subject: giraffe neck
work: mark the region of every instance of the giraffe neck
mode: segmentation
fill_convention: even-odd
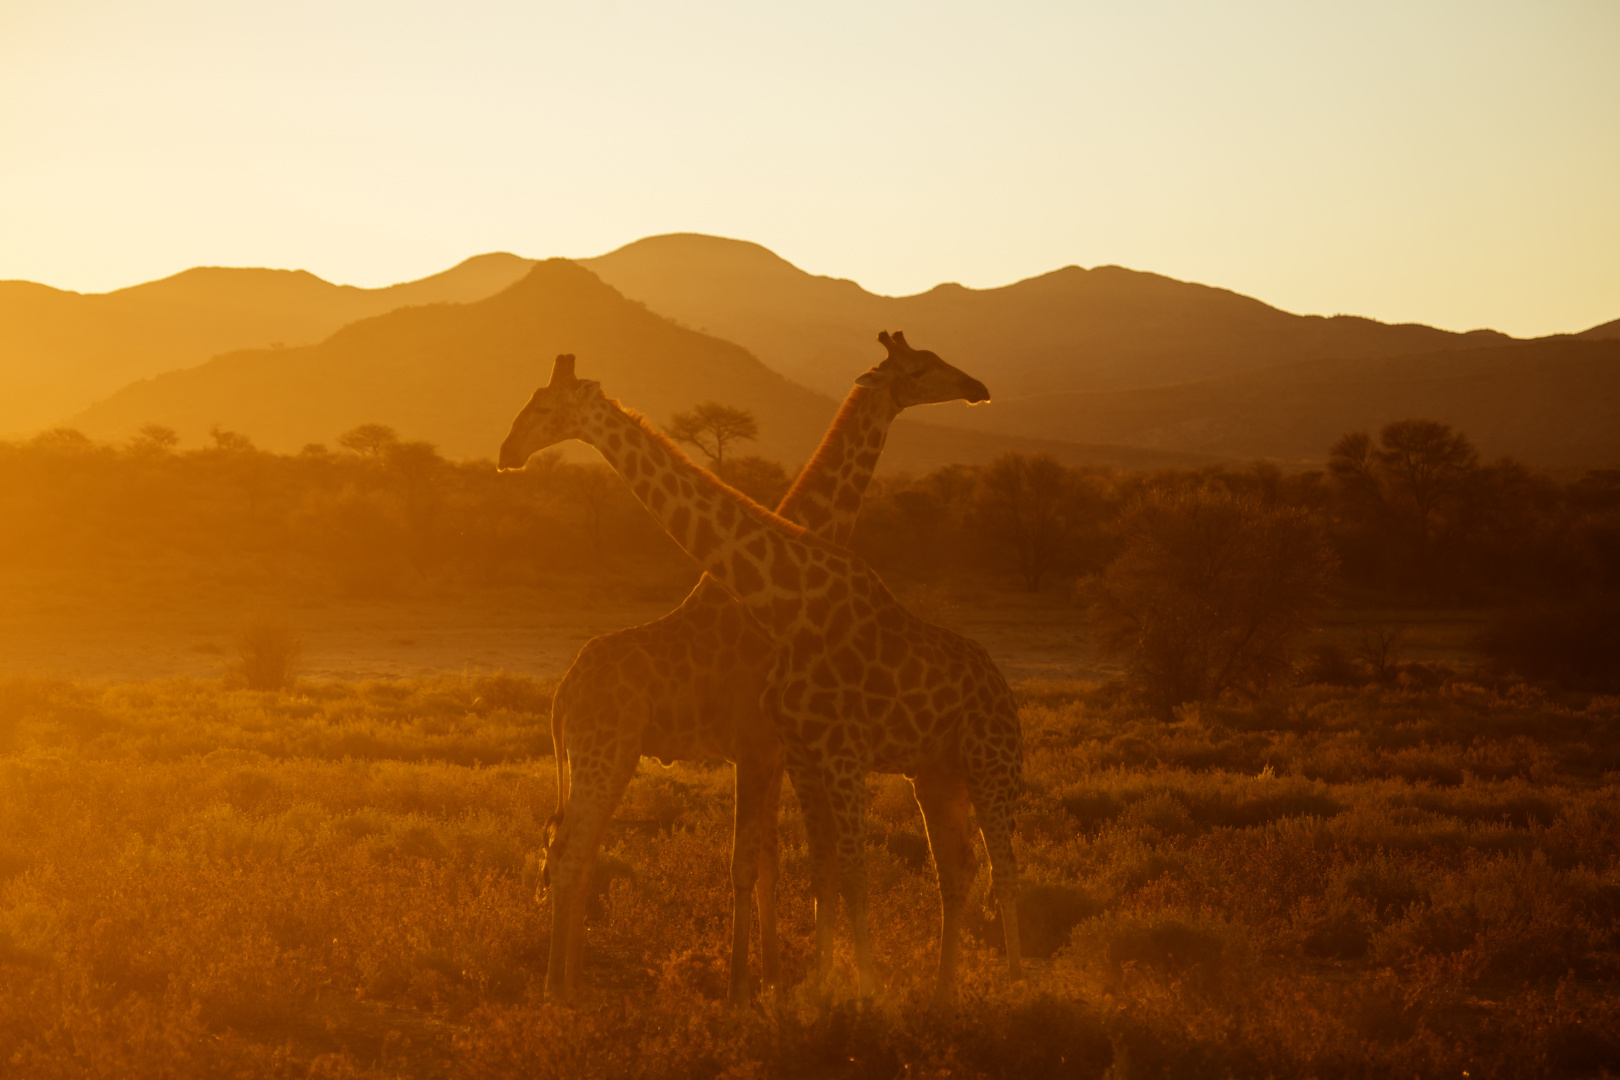
[[[883,448],[891,424],[901,411],[887,390],[857,386],[852,388],[820,445],[778,507],[778,515],[803,526],[822,539],[845,548],[850,542],[865,492]]]
[[[803,612],[805,588],[827,582],[827,565],[848,557],[808,536],[802,527],[780,518],[695,465],[672,442],[614,401],[600,396],[583,419],[579,437],[595,447],[681,548],[743,606],[768,633],[784,634]]]

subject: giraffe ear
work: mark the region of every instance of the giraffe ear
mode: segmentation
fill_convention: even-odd
[[[871,388],[878,388],[889,385],[893,378],[893,372],[884,370],[882,365],[872,368],[857,377],[855,381],[855,385]]]

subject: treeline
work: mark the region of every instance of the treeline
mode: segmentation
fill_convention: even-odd
[[[56,430],[24,443],[0,444],[0,566],[15,568],[67,566],[126,575],[148,566],[161,579],[212,577],[369,598],[394,596],[427,585],[524,583],[633,568],[674,575],[686,570],[684,557],[605,466],[571,464],[555,453],[538,457],[522,472],[498,473],[490,462],[447,462],[430,443],[400,439],[384,425],[364,425],[340,436],[335,447],[311,444],[295,455],[256,450],[248,436],[215,428],[210,447],[176,452],[173,432],[152,425],[124,447],[97,445],[74,430]]]
[[[1386,426],[1376,439],[1362,432],[1347,435],[1331,448],[1327,469],[1285,473],[1272,464],[1136,473],[1064,466],[1049,456],[1008,454],[984,467],[952,465],[921,477],[877,483],[864,511],[855,543],[860,552],[886,573],[934,581],[966,574],[1034,589],[1062,588],[1101,571],[1119,556],[1126,539],[1126,511],[1152,494],[1213,489],[1265,506],[1298,510],[1317,522],[1337,558],[1337,585],[1366,603],[1442,605],[1492,604],[1620,589],[1620,469],[1596,470],[1565,484],[1509,460],[1483,464],[1465,435],[1430,421],[1402,421]]]
[[[1049,456],[1008,454],[984,466],[951,465],[921,476],[873,482],[853,546],[895,585],[935,583],[1037,591],[1090,605],[1099,633],[1166,693],[1187,701],[1260,686],[1296,663],[1291,651],[1324,601],[1364,607],[1473,605],[1518,612],[1491,632],[1524,672],[1590,684],[1610,677],[1620,653],[1620,469],[1603,469],[1565,483],[1511,461],[1483,462],[1465,435],[1433,421],[1411,420],[1345,436],[1330,448],[1326,469],[1285,473],[1273,465],[1136,473],[1064,466]],[[391,596],[427,585],[501,585],[589,575],[680,583],[692,567],[605,465],[572,463],[553,451],[518,473],[497,473],[489,462],[449,462],[429,443],[404,440],[382,425],[364,425],[293,455],[263,452],[242,434],[215,429],[208,448],[177,453],[174,432],[152,425],[123,447],[98,445],[71,429],[0,447],[0,567],[75,566],[90,570],[179,561],[189,572],[367,597]],[[703,447],[724,477],[768,505],[784,493],[790,476],[780,465],[755,457],[719,456]]]

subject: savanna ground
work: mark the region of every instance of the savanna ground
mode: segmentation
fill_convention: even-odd
[[[1504,463],[1481,467],[1455,436],[1422,424],[1451,462],[1454,484],[1437,502],[1391,471],[1405,457],[1349,438],[1326,476],[1265,468],[1136,478],[1020,460],[873,486],[856,543],[914,611],[984,642],[1019,694],[1027,757],[1019,843],[1029,978],[1009,986],[981,871],[958,1008],[930,1003],[938,911],[924,831],[903,778],[872,779],[869,847],[880,994],[854,1001],[847,954],[831,997],[804,989],[811,929],[803,829],[789,793],[780,902],[789,990],[739,1015],[722,1006],[729,913],[730,768],[720,763],[643,767],[606,843],[578,1008],[543,1003],[545,927],[536,854],[555,797],[548,717],[554,683],[587,637],[664,614],[694,582],[691,567],[609,475],[548,458],[517,474],[443,460],[426,444],[393,443],[269,456],[227,431],[207,450],[175,454],[162,428],[115,449],[64,431],[0,450],[0,1077],[474,1077],[1594,1076],[1620,1069],[1620,702],[1613,663],[1620,564],[1620,472],[1562,484]],[[1338,553],[1333,602],[1275,679],[1204,688],[1203,705],[1139,704],[1143,674],[1097,653],[1082,588],[1129,554],[1131,509],[1158,490],[1315,521]],[[303,640],[297,679],[277,690],[247,690],[237,648],[248,627],[286,628]],[[1494,610],[1541,601],[1509,638],[1531,683],[1471,654]]]
[[[1457,645],[1472,631],[1456,613],[1335,612],[1324,633],[1354,648],[1365,625],[1406,624],[1402,660],[1383,683],[1294,686],[1238,708],[1184,707],[1168,725],[1133,705],[1086,649],[1082,612],[1063,599],[926,589],[909,601],[987,642],[1018,685],[1028,756],[1019,836],[1030,978],[1007,985],[982,871],[958,1010],[942,1011],[927,996],[939,918],[925,836],[904,779],[872,779],[869,851],[881,993],[860,1004],[842,951],[843,988],[827,1000],[797,988],[739,1015],[724,1008],[731,772],[724,764],[642,768],[605,846],[583,1004],[568,1010],[541,1001],[546,938],[535,853],[555,796],[547,714],[553,680],[585,636],[665,611],[682,582],[575,593],[531,589],[527,608],[502,593],[308,605],[286,613],[306,638],[305,675],[287,691],[232,689],[228,671],[243,610],[213,605],[205,588],[160,610],[97,608],[91,592],[54,585],[9,592],[0,701],[0,1075],[28,1076],[1385,1076],[1579,1076],[1620,1068],[1620,1013],[1613,990],[1620,958],[1620,698],[1557,694],[1477,672]],[[789,794],[780,898],[786,966],[794,986],[807,973],[812,921],[803,830]],[[61,675],[23,674],[55,656]]]

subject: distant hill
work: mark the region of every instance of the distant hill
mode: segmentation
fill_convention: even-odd
[[[642,239],[601,257],[579,260],[621,292],[682,323],[737,342],[781,373],[814,388],[834,393],[878,328],[900,329],[978,374],[1001,396],[1015,396],[1120,389],[1185,382],[1295,361],[1386,357],[1508,343],[1512,338],[1489,330],[1458,334],[1416,324],[1391,325],[1353,316],[1296,316],[1234,292],[1108,265],[1088,270],[1071,266],[1000,288],[976,290],[948,283],[914,296],[888,297],[869,293],[851,281],[809,275],[757,244],[694,234],[675,234]]]
[[[1083,432],[1089,440],[1164,450],[1242,458],[1265,457],[1297,462],[1323,460],[1331,443],[1347,430],[1375,431],[1389,421],[1411,417],[1437,418],[1467,433],[1486,456],[1510,455],[1534,465],[1582,467],[1620,464],[1620,340],[1583,340],[1561,337],[1491,348],[1456,350],[1395,358],[1312,360],[1164,387],[996,399],[994,410],[965,410],[954,418],[978,428],[1050,436]]]
[[[502,253],[473,257],[446,272],[377,290],[335,285],[303,271],[208,267],[191,269],[168,278],[104,294],[78,294],[24,281],[0,281],[0,436],[30,431],[59,421],[132,380],[201,363],[222,352],[280,344],[295,346],[320,340],[350,322],[404,306],[477,300],[497,292],[526,273],[533,261]]]
[[[1601,340],[1620,339],[1620,318],[1571,336],[1585,340]]]
[[[316,345],[238,352],[132,384],[73,418],[72,423],[96,438],[122,439],[149,421],[166,424],[194,442],[214,423],[247,434],[261,447],[292,452],[308,442],[331,442],[338,434],[363,422],[387,423],[408,438],[433,440],[451,458],[492,458],[511,420],[561,351],[578,354],[581,377],[599,379],[606,391],[663,425],[673,413],[710,399],[749,409],[760,420],[761,440],[745,449],[797,466],[811,453],[836,409],[836,400],[789,382],[737,345],[679,326],[624,297],[587,270],[564,259],[540,262],[521,280],[492,297],[473,303],[404,308],[352,324]],[[1131,468],[1197,463],[1205,458],[1178,452],[1078,446],[932,425],[914,419],[916,410],[897,425],[883,463],[887,470],[916,471],[951,462],[981,462],[1006,449],[1050,450],[1071,463],[1108,464]],[[874,339],[845,373],[845,390],[859,372],[884,355]]]

